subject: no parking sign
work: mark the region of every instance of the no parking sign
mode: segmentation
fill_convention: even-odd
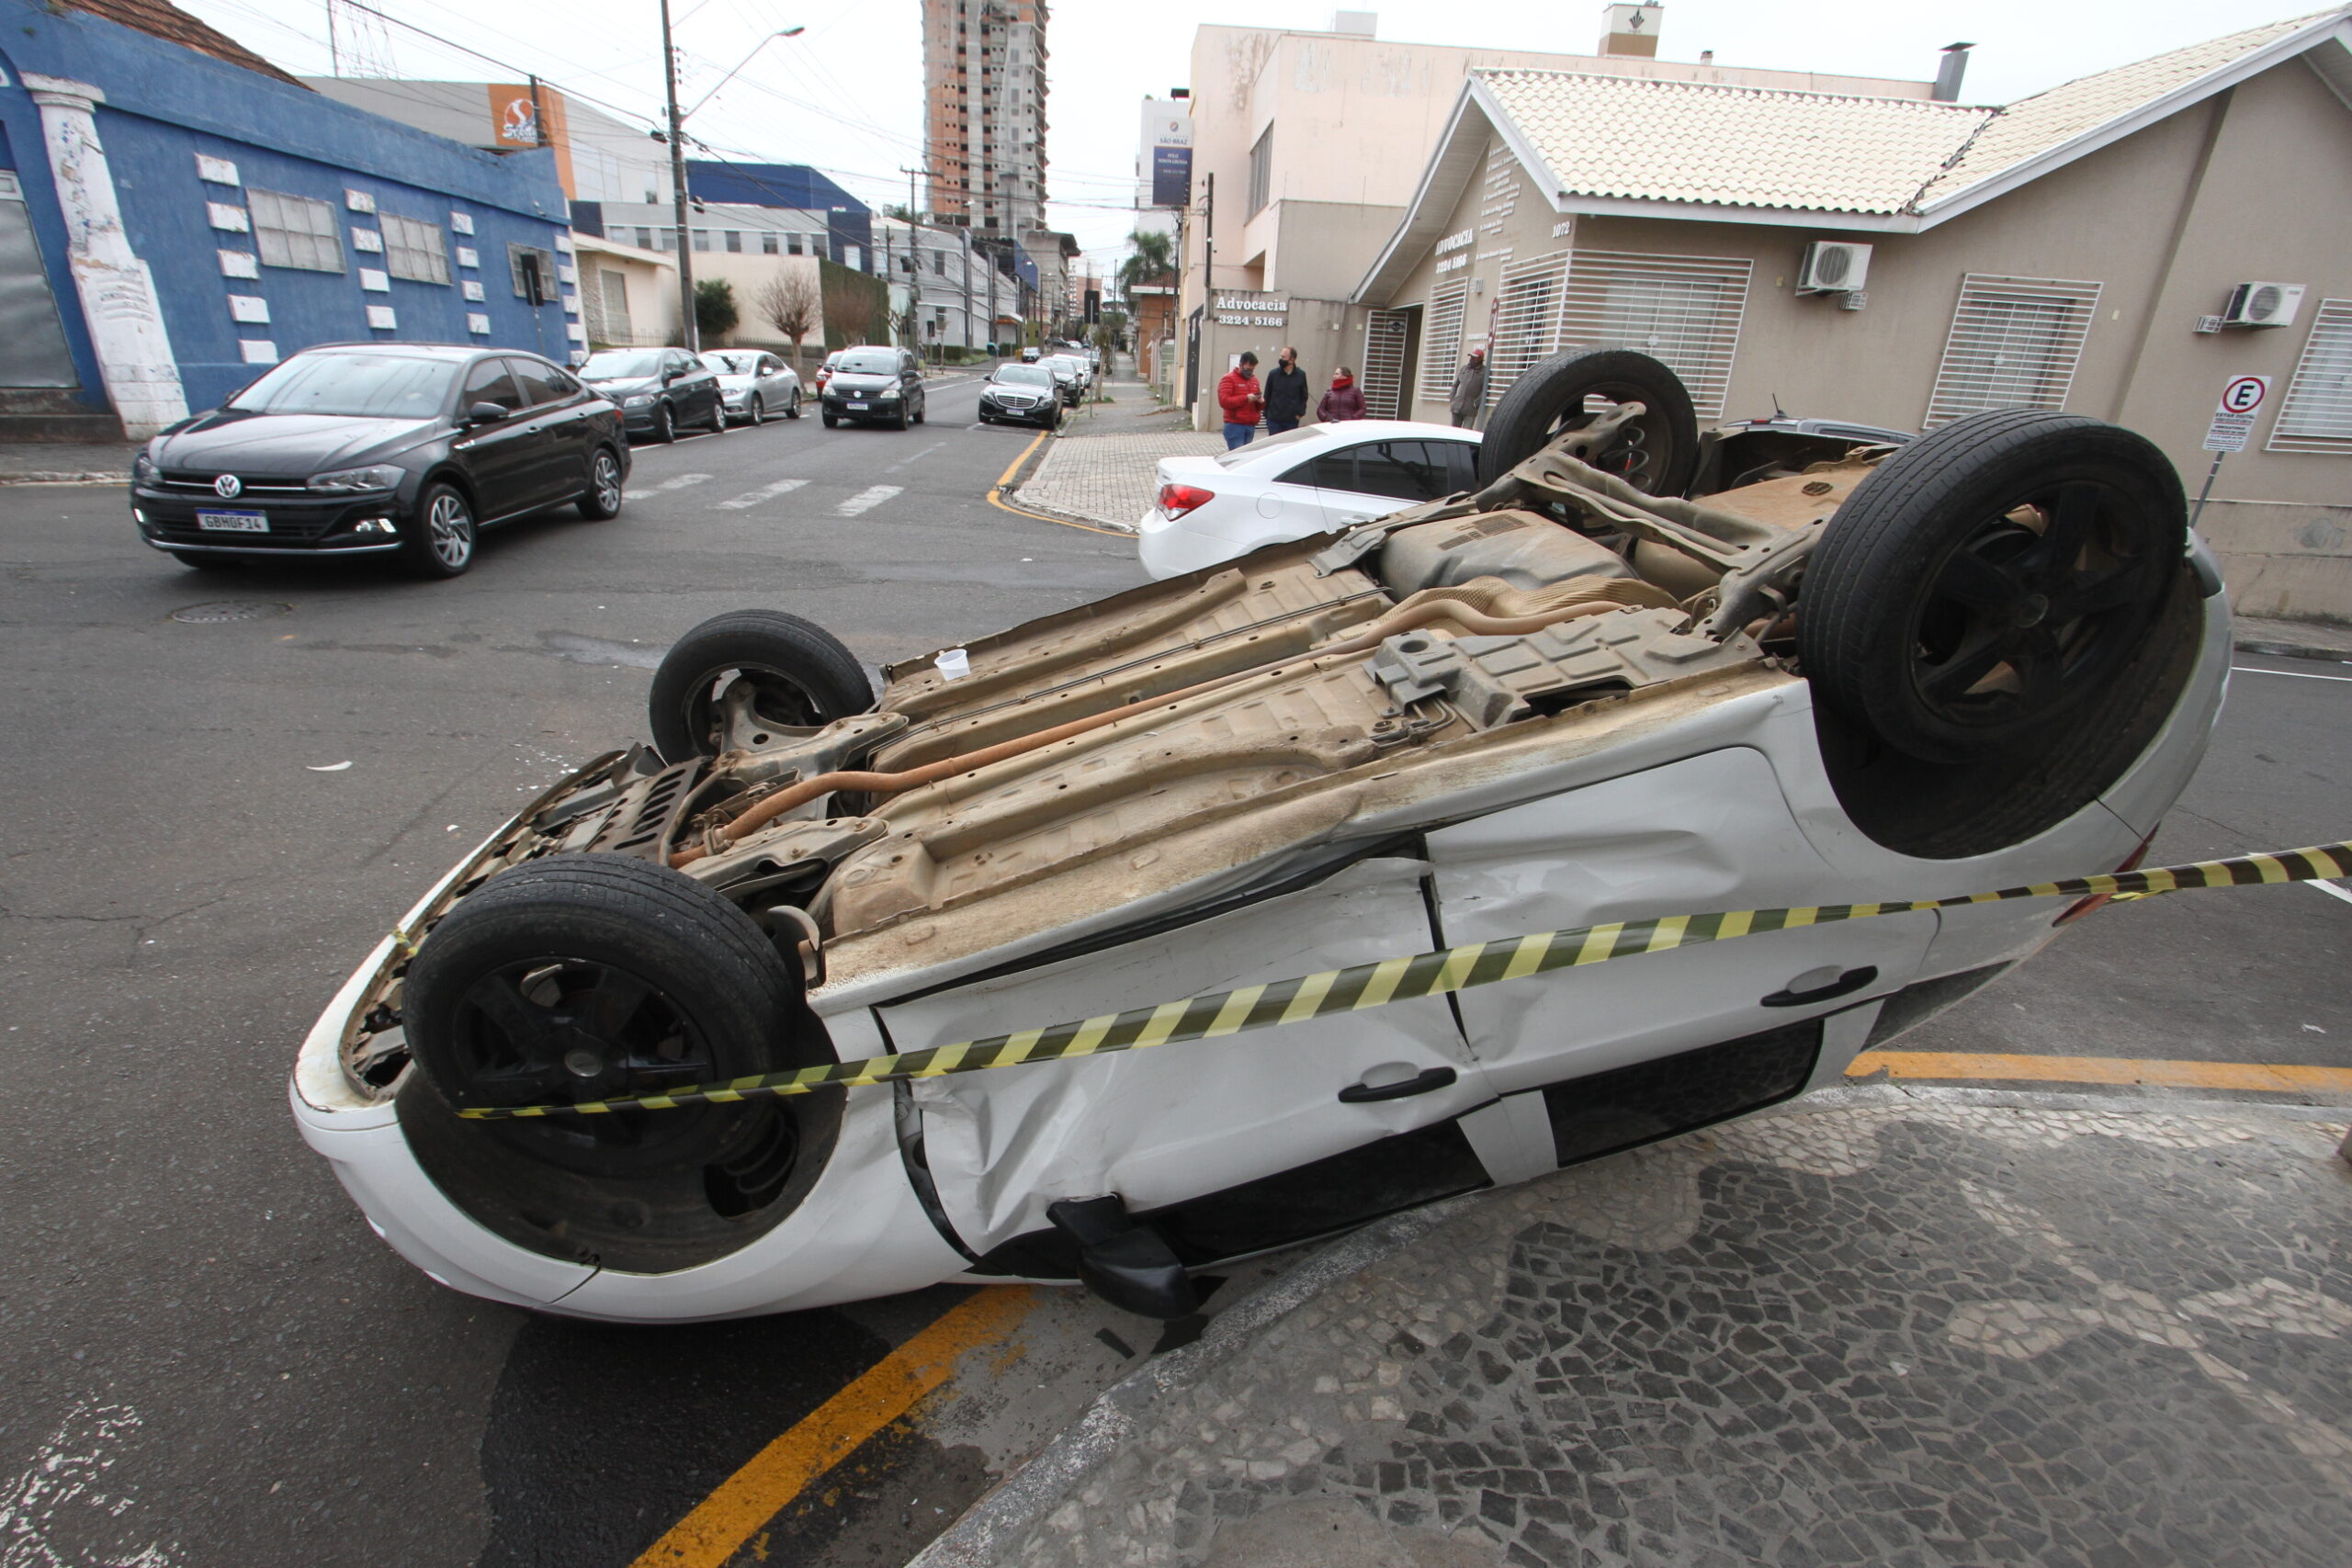
[[[2203,449],[2218,453],[2244,451],[2248,443],[2256,413],[2267,398],[2270,378],[2263,376],[2242,375],[2232,378],[2224,388],[2202,444]]]

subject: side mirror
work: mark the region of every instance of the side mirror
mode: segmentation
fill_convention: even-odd
[[[462,423],[469,427],[499,423],[510,417],[510,411],[499,404],[486,400],[473,403],[466,411]]]
[[[662,370],[662,378],[664,384],[673,383],[688,373],[682,368],[673,366]]]

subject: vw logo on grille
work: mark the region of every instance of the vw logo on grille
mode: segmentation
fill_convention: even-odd
[[[213,486],[218,495],[223,499],[233,499],[241,493],[242,484],[238,477],[232,474],[224,474],[217,477]]]

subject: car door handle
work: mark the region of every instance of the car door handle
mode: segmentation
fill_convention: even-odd
[[[1814,971],[1799,976],[1787,987],[1760,998],[1760,1005],[1769,1008],[1796,1007],[1842,997],[1866,987],[1878,978],[1879,972],[1875,966],[1865,965],[1833,976],[1828,981],[1799,989],[1798,985],[1827,971]]]
[[[1356,1104],[1416,1096],[1453,1085],[1457,1079],[1456,1070],[1449,1066],[1436,1066],[1425,1070],[1415,1077],[1398,1082],[1378,1085],[1357,1083],[1339,1089],[1337,1098],[1343,1103]]]

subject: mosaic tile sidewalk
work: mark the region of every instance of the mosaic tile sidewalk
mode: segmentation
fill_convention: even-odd
[[[1157,496],[1156,465],[1160,457],[1210,454],[1226,450],[1222,435],[1172,428],[1140,434],[1111,434],[1057,438],[1050,444],[1036,474],[1015,493],[1016,502],[1131,533]]]
[[[2038,1106],[1870,1096],[1753,1119],[1481,1198],[1216,1352],[1117,1416],[1114,1438],[1015,1508],[986,1500],[918,1564],[1168,1564],[1174,1568],[1565,1568],[1568,1565],[2336,1565],[2352,1535],[2352,1172],[2335,1154],[2344,1123],[2240,1108],[2138,1112],[2073,1100]]]

